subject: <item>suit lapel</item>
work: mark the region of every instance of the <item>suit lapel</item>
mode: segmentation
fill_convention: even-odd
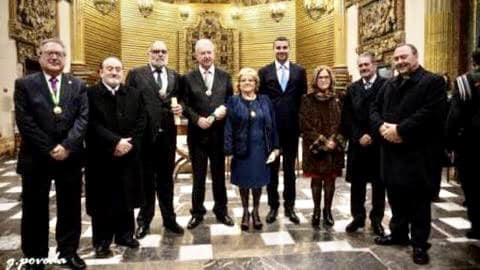
[[[280,83],[279,84],[280,78],[278,76],[276,68],[275,62],[273,62],[270,67],[270,72],[272,72],[273,76],[274,76],[276,85],[275,89],[280,93],[283,93]]]
[[[142,70],[142,75],[143,75],[150,86],[151,89],[154,89],[155,94],[158,95],[158,86],[156,82],[152,71],[149,65],[146,65]]]
[[[207,88],[200,72],[199,68],[197,68],[193,73],[193,77],[197,80],[198,84],[199,85],[203,85],[203,87],[202,91],[207,91]],[[212,87],[213,89],[213,86]]]
[[[36,89],[38,89],[39,93],[43,96],[49,105],[53,108],[53,102],[48,85],[45,77],[43,73],[41,72],[40,71],[35,79]]]
[[[70,77],[71,76],[65,75],[67,74],[62,74],[62,80],[60,88],[60,99],[59,103],[62,108],[64,104],[68,104],[67,100],[68,101],[71,95],[72,89],[71,90],[72,85],[72,81]]]
[[[216,68],[215,67],[215,71],[212,84],[212,91],[213,93],[214,89],[217,89],[221,79],[220,76],[220,71]]]
[[[168,85],[167,83],[166,96],[168,97],[171,93],[175,85],[175,76],[173,71],[168,68],[166,68],[167,72],[167,77]]]

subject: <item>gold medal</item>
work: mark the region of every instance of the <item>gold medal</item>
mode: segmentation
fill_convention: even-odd
[[[250,114],[252,118],[256,117],[256,115],[255,111],[252,110],[250,113]]]
[[[53,110],[54,114],[58,115],[62,113],[62,108],[59,106],[55,106]]]

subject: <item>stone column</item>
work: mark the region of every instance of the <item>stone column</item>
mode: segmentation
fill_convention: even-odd
[[[459,31],[455,18],[455,0],[426,0],[425,3],[425,59],[425,67],[432,72],[441,73],[446,72],[450,75],[451,79],[457,75],[458,54],[458,40],[456,40],[455,35]]]
[[[71,31],[71,45],[72,49],[71,70],[72,74],[86,81],[92,72],[87,70],[85,60],[85,37],[84,33],[85,29],[84,24],[84,15],[83,17],[84,9],[84,0],[72,0],[71,17],[72,22],[71,26],[72,28]]]
[[[346,62],[346,15],[345,0],[334,0],[334,38],[335,39],[334,46],[334,70],[336,78],[336,91],[345,91],[347,85],[351,80],[348,70]]]

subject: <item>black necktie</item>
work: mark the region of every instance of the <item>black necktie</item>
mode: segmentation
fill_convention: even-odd
[[[159,88],[161,89],[162,87],[162,82],[161,77],[162,69],[160,68],[156,68],[158,69],[155,69],[156,74],[157,72],[156,82]]]

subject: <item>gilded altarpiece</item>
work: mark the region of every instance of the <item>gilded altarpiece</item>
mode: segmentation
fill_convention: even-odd
[[[179,42],[185,44],[185,47],[180,46],[179,50],[180,56],[185,55],[185,67],[180,70],[187,71],[196,68],[198,64],[195,57],[195,44],[199,39],[206,38],[211,39],[215,46],[215,66],[220,68],[232,74],[236,74],[239,70],[239,33],[237,29],[223,27],[221,22],[219,13],[212,11],[204,11],[199,14],[199,18],[195,26],[186,28],[183,35],[184,41],[180,40]]]
[[[376,59],[379,63],[389,63],[394,50],[397,44],[405,42],[405,19],[404,0],[363,0],[358,2],[359,7],[358,16],[359,27],[358,28],[358,35],[359,45],[357,49],[357,53],[361,53],[367,51],[374,52]]]
[[[9,36],[16,41],[18,62],[24,64],[28,60],[26,59],[35,61],[38,59],[37,50],[40,41],[44,39],[53,37],[57,35],[56,18],[57,10],[56,5],[56,1],[48,0],[10,0],[9,5]]]

